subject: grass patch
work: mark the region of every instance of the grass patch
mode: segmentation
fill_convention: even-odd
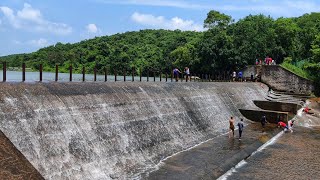
[[[284,62],[280,65],[280,66],[295,74],[299,76],[307,79],[312,80],[311,76],[309,75],[307,71],[303,70],[303,69],[291,64],[292,63]]]

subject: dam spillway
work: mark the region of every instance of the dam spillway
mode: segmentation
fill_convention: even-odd
[[[241,117],[239,109],[244,108],[250,109],[257,108],[252,100],[264,100],[266,93],[266,87],[259,83],[248,83],[214,82],[202,83],[198,82],[186,83],[134,83],[126,82],[104,83],[100,82],[72,83],[1,83],[0,90],[0,129],[41,174],[46,179],[123,179],[137,177],[140,173],[151,169],[164,158],[182,150],[186,149],[206,140],[224,133],[228,130],[228,120],[230,116]]]

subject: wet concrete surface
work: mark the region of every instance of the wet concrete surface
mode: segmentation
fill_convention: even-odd
[[[293,129],[293,133],[284,133],[274,144],[267,146],[267,148],[255,154],[247,159],[245,165],[236,169],[236,172],[226,179],[238,180],[247,179],[289,179],[302,180],[309,179],[307,180],[320,179],[320,105],[320,98],[315,98],[307,101],[307,106],[312,109],[313,114],[299,113],[295,118],[295,125]]]
[[[163,161],[160,165],[158,170],[152,172],[148,175],[144,175],[143,179],[215,179],[221,176],[243,159],[247,158],[252,153],[276,134],[280,131],[274,124],[268,124],[263,133],[260,123],[251,123],[244,128],[242,140],[238,140],[238,131],[235,131],[235,138],[228,138],[228,135],[219,136],[187,151],[182,152]]]
[[[32,165],[14,146],[2,132],[0,130],[0,179],[3,180],[39,180],[44,179],[39,173]]]
[[[241,167],[236,169],[236,172],[226,179],[234,180],[255,179],[293,179],[297,180],[299,179],[303,180],[308,179],[320,179],[320,127],[307,128],[303,127],[295,127],[293,133],[285,133],[273,144],[262,151],[255,154],[246,160],[247,164]]]
[[[175,153],[222,134],[228,129],[228,120],[231,115],[238,119],[241,115],[238,108],[259,109],[254,105],[253,100],[263,100],[268,88],[264,84],[256,83],[218,82],[167,83],[159,82],[100,82],[40,83],[8,83],[0,84],[0,129],[23,155],[29,160],[45,179],[133,179],[142,173],[151,169],[162,159]]]

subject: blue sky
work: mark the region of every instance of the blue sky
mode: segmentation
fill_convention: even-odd
[[[320,0],[235,0],[31,0],[27,1],[19,0],[1,0],[0,5],[0,56],[19,53],[27,53],[35,51],[40,48],[55,44],[58,42],[67,43],[72,43],[98,36],[110,35],[130,31],[134,31],[142,29],[174,29],[202,31],[203,21],[210,10],[216,10],[232,16],[236,20],[244,17],[250,14],[260,14],[270,15],[275,18],[282,17],[295,17],[312,12],[320,12]]]

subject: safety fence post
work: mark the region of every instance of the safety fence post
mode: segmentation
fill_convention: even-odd
[[[56,63],[55,72],[55,81],[58,81],[58,65]]]
[[[25,67],[26,69],[26,64],[24,63],[22,63],[22,80],[24,83],[25,79],[25,69],[26,71]]]
[[[42,78],[43,66],[44,65],[40,64],[39,71],[40,74],[38,75],[40,76],[39,81],[42,82]]]
[[[72,79],[72,65],[70,65],[69,68],[69,76],[70,74],[69,80],[71,83]]]

